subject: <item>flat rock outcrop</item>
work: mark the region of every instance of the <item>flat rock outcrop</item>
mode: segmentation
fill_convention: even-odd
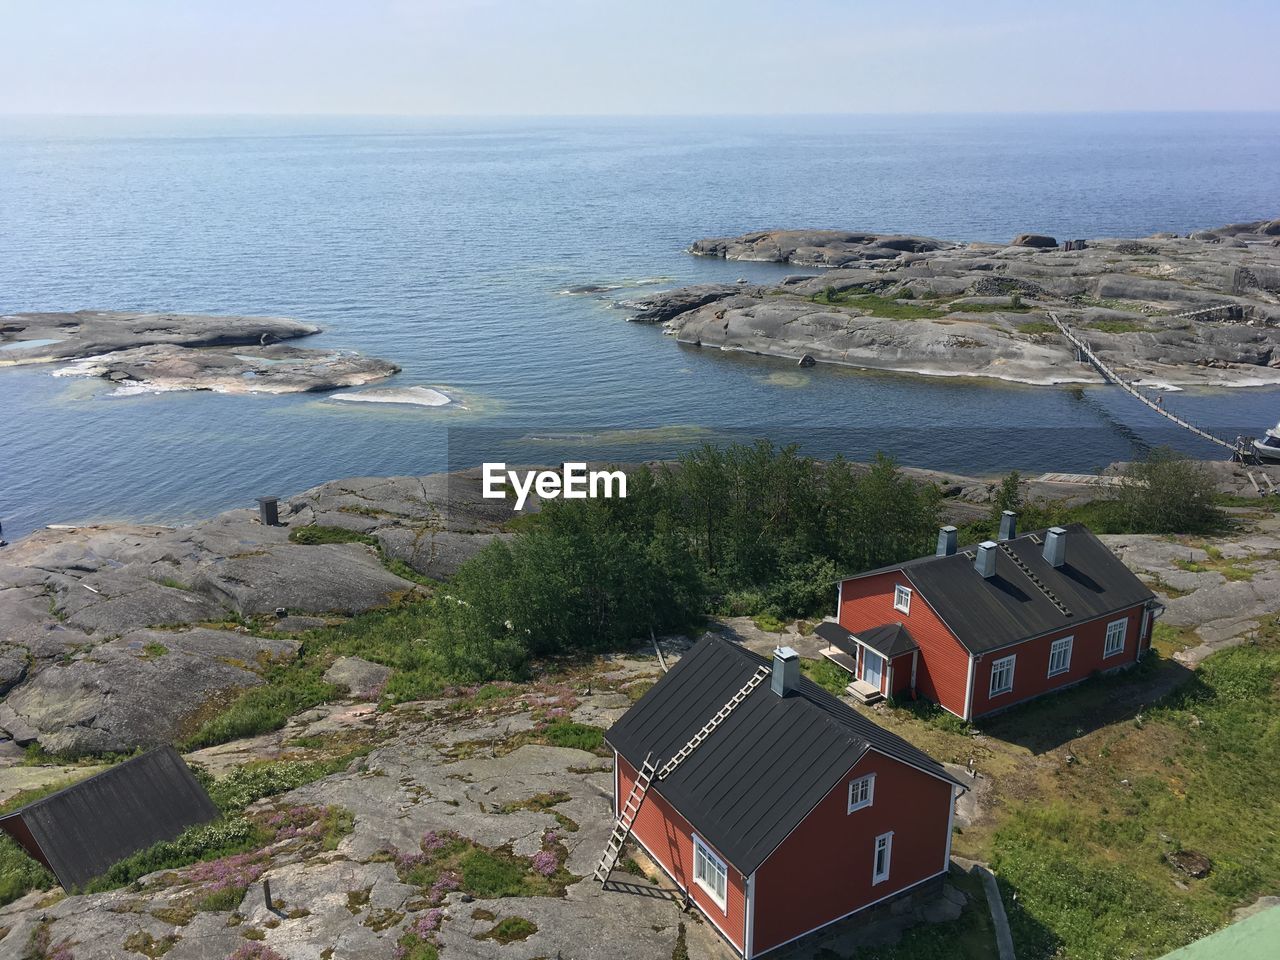
[[[387,378],[400,370],[394,363],[351,353],[304,349],[282,343],[320,332],[318,327],[285,318],[84,311],[73,313],[23,313],[0,317],[0,366],[73,361],[56,372],[60,375],[98,377],[116,384],[120,393],[204,390],[232,393],[279,393],[320,391],[359,386]]]
[[[329,482],[283,501],[280,526],[264,526],[250,509],[235,510],[183,527],[125,524],[42,530],[0,550],[0,731],[20,743],[38,742],[44,749],[74,753],[107,752],[172,741],[209,702],[257,682],[262,659],[293,654],[294,641],[267,640],[222,630],[173,631],[172,625],[274,617],[281,608],[290,616],[267,624],[315,626],[323,615],[348,615],[391,604],[419,589],[419,584],[392,573],[385,561],[398,560],[422,576],[445,577],[497,535],[512,513],[508,504],[480,499],[477,473],[357,479]],[[290,541],[290,532],[307,526],[340,527],[377,541],[377,549],[362,542],[307,544]],[[176,697],[156,697],[154,690],[175,691]]]
[[[1140,239],[1095,239],[1060,250],[1052,237],[1024,233],[1010,245],[949,243],[928,238],[839,231],[767,231],[694,242],[691,253],[737,260],[760,260],[830,268],[817,275],[788,277],[773,285],[706,284],[658,293],[624,303],[638,322],[658,323],[680,343],[793,359],[946,376],[979,376],[1039,384],[1100,381],[1094,368],[1078,362],[1072,347],[1049,320],[1052,312],[1087,340],[1100,356],[1130,379],[1160,385],[1246,386],[1280,383],[1280,247],[1272,242],[1272,220],[1230,225],[1188,237],[1161,235]]]

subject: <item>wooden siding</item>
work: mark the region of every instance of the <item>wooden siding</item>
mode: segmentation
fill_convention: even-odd
[[[906,625],[920,649],[916,686],[918,694],[939,704],[957,715],[963,715],[968,678],[969,654],[902,572],[891,572],[842,581],[837,619],[840,625],[854,634],[881,624],[900,622]],[[894,589],[898,583],[913,590],[909,613],[905,614],[893,607]],[[898,671],[895,664],[895,687],[899,686]],[[909,659],[906,674],[909,682]]]
[[[1133,664],[1140,652],[1139,639],[1145,606],[1139,605],[1113,615],[1091,620],[1057,632],[984,654],[976,661],[972,713],[974,718],[1086,679],[1091,673]],[[990,696],[990,681],[993,662],[1015,655],[1013,686],[1011,692]],[[1069,669],[1052,677],[1047,676],[1052,642],[1067,636],[1073,637]],[[1106,629],[1109,623],[1123,618],[1128,620],[1124,650],[1110,657],[1103,658]]]
[[[946,868],[954,785],[877,752],[869,751],[755,872],[753,952],[758,955],[943,872]],[[875,776],[872,806],[848,813],[848,782],[872,772]],[[889,878],[879,883],[872,883],[875,838],[893,832]]]
[[[726,907],[722,908],[693,880],[693,827],[660,795],[660,783],[654,780],[640,808],[633,825],[633,835],[681,890],[688,891],[690,898],[741,954],[745,948],[746,908],[746,880],[731,864],[727,864]],[[617,756],[615,781],[616,787],[615,809],[626,800],[636,776],[636,771],[623,757]]]

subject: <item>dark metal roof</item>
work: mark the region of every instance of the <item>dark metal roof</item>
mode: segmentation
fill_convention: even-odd
[[[188,827],[215,819],[220,813],[177,752],[170,747],[162,747],[130,760],[0,817],[0,827],[16,839],[32,856],[49,867],[65,890],[78,888],[106,872],[115,863],[162,840],[173,839]]]
[[[1154,593],[1083,524],[1066,525],[1065,564],[1056,569],[1041,555],[1045,530],[1030,532],[999,544],[993,577],[984,579],[973,566],[976,545],[962,548],[950,556],[928,556],[856,575],[856,578],[900,569],[970,652],[983,653],[1037,636],[1070,627],[1154,599]],[[1053,599],[1022,570],[1014,557],[1053,595]],[[1054,597],[1071,613],[1064,615]]]
[[[860,631],[856,638],[872,649],[890,658],[919,649],[905,626],[899,623],[883,625]],[[834,621],[825,620],[815,627],[814,633],[838,649],[852,655],[856,655],[856,647],[855,635]]]
[[[753,872],[870,748],[957,784],[939,763],[904,740],[880,727],[828,692],[802,676],[794,693],[782,698],[772,692],[768,683],[761,684],[666,778],[653,785],[716,850],[745,875]],[[659,765],[677,752],[768,660],[720,637],[706,637],[692,649],[610,729],[605,739],[634,767],[640,768],[650,750]]]

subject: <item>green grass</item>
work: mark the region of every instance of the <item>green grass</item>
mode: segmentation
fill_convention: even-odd
[[[1055,334],[1059,332],[1057,327],[1051,322],[1045,321],[1027,321],[1018,324],[1016,329],[1021,333],[1025,335],[1038,335]]]
[[[496,899],[508,897],[563,896],[567,885],[576,879],[561,866],[549,878],[533,870],[530,859],[513,855],[507,848],[492,849],[455,835],[442,835],[443,844],[435,849],[425,849],[422,856],[411,861],[397,860],[397,872],[402,882],[425,890],[431,888],[443,873],[453,873],[459,878],[461,891],[478,899]]]
[[[264,685],[250,688],[234,699],[225,710],[204,723],[183,743],[183,750],[193,750],[283,728],[289,718],[304,710],[333,698],[338,694],[337,688],[323,680],[320,665],[284,664],[269,667]]]
[[[764,632],[775,633],[783,633],[786,629],[786,624],[777,616],[769,612],[763,612],[757,614],[751,618],[756,627]]]
[[[993,863],[1001,879],[1020,960],[1066,956],[1078,960],[1159,956],[1224,924],[1233,908],[1280,887],[1280,844],[1273,824],[1280,820],[1280,644],[1275,626],[1264,630],[1258,644],[1219,652],[1204,661],[1196,675],[1139,722],[1115,729],[1105,747],[1056,774],[1055,798],[1014,802],[994,838]],[[1215,864],[1207,878],[1198,881],[1178,874],[1163,860],[1166,852],[1186,848],[1206,854]]]
[[[999,304],[967,302],[951,303],[945,310],[949,313],[1014,313],[1023,314],[1031,312],[1034,308],[1025,304],[1007,304],[1003,305]]]
[[[289,540],[294,543],[304,545],[313,545],[347,543],[360,543],[375,547],[379,544],[375,537],[342,527],[317,525],[307,525],[290,530]]]
[[[837,293],[828,289],[810,298],[813,302],[827,305],[852,307],[869,315],[882,318],[900,320],[934,319],[945,315],[945,311],[910,301],[903,302],[875,294],[865,293],[854,290]]]
[[[1088,329],[1113,334],[1121,334],[1151,332],[1156,328],[1138,322],[1125,320],[1095,320],[1088,323]]]
[[[846,687],[852,679],[850,674],[835,664],[825,658],[813,659],[801,659],[801,671],[808,678],[830,692],[837,695],[843,695]]]
[[[154,659],[165,655],[170,651],[164,644],[154,641],[146,644],[143,649],[144,658],[149,659]]]
[[[602,753],[604,730],[598,727],[566,720],[558,720],[548,724],[540,733],[540,737],[551,745],[576,749],[596,753]]]
[[[971,724],[929,700],[922,699],[912,700],[908,697],[895,697],[891,706],[905,711],[936,728],[951,733],[965,734],[971,730]]]
[[[491,939],[503,945],[525,940],[537,932],[538,928],[536,924],[522,917],[517,916],[505,917],[486,933],[474,936],[476,940]]]

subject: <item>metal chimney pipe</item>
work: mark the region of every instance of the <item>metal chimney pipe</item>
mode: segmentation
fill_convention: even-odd
[[[957,547],[957,527],[950,525],[940,527],[937,543],[936,556],[950,556],[956,553]]]
[[[995,575],[996,555],[999,548],[996,542],[988,540],[979,545],[975,559],[975,569],[982,577],[989,579]]]
[[[1017,519],[1017,513],[1011,510],[1004,510],[1001,517],[999,534],[998,539],[1001,541],[1011,540],[1016,537]]]
[[[771,680],[771,690],[778,696],[785,697],[797,687],[800,672],[799,657],[797,652],[788,646],[775,648]]]
[[[1065,552],[1067,531],[1061,527],[1053,527],[1047,531],[1043,548],[1043,557],[1045,561],[1055,568],[1061,568],[1065,563]]]

